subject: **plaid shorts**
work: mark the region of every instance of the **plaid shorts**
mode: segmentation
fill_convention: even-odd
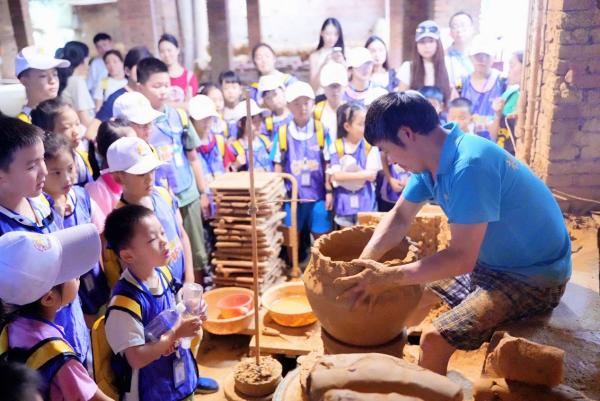
[[[508,274],[476,266],[472,273],[445,280],[441,280],[430,284],[426,287],[443,299],[452,309],[438,316],[432,323],[435,328],[449,344],[458,349],[465,350],[476,350],[485,342],[489,340],[497,327],[504,323],[529,317],[550,311],[558,305],[565,290],[566,284],[548,288],[537,288],[515,278]]]

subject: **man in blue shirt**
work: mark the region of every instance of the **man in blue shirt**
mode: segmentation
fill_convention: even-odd
[[[366,268],[357,275],[336,280],[335,284],[345,288],[344,296],[354,305],[368,299],[372,302],[383,292],[398,285],[427,284],[421,304],[411,320],[418,322],[440,298],[452,308],[437,317],[422,335],[420,365],[441,374],[446,374],[448,360],[456,349],[472,350],[489,340],[497,326],[507,321],[525,318],[548,311],[557,306],[571,274],[571,248],[570,239],[559,207],[546,185],[525,165],[493,143],[477,136],[463,134],[455,123],[441,127],[435,109],[416,91],[391,93],[376,100],[367,112],[365,136],[370,143],[387,153],[391,160],[413,174],[396,205],[381,221],[357,262]],[[452,239],[448,248],[414,263],[388,268],[376,261],[403,239],[422,205],[429,200],[437,202],[448,217]]]

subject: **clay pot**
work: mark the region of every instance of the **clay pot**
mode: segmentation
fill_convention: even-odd
[[[258,370],[254,358],[246,358],[237,365],[234,370],[234,376],[235,390],[247,396],[256,397],[263,397],[274,392],[281,380],[282,376],[282,365],[276,360],[269,356],[263,356],[260,361],[262,366]],[[260,369],[261,373],[257,373]]]
[[[356,226],[331,233],[321,237],[316,241],[311,251],[311,259],[303,278],[308,299],[324,330],[339,341],[356,346],[372,346],[384,344],[399,336],[405,328],[405,321],[418,303],[422,294],[422,286],[416,285],[398,287],[381,294],[370,310],[368,304],[362,302],[353,310],[348,302],[336,299],[344,290],[332,284],[336,278],[354,275],[360,272],[362,268],[350,262],[358,257],[373,234],[374,227]],[[380,262],[393,261],[398,265],[408,254],[408,243],[404,241],[384,256]]]

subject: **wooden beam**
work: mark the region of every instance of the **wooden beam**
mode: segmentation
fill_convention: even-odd
[[[28,0],[8,0],[9,11],[14,33],[15,41],[19,50],[33,44],[32,30],[28,7]]]
[[[209,31],[209,38],[211,62],[211,79],[216,80],[220,72],[231,69],[231,62],[233,54],[230,37],[230,25],[228,7],[228,0],[221,1],[207,1],[207,7]]]

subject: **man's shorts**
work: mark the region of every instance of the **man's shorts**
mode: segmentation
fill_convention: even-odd
[[[318,235],[327,233],[331,231],[333,227],[332,222],[331,212],[326,210],[326,204],[324,200],[313,202],[298,203],[297,212],[297,220],[298,234],[310,228],[310,233],[316,234]],[[290,203],[286,203],[285,206],[286,216],[284,222],[285,226],[290,227],[291,225],[291,208]]]
[[[426,286],[452,308],[434,319],[432,323],[435,328],[449,344],[458,349],[465,350],[474,350],[479,348],[484,342],[489,341],[493,333],[499,325],[510,321],[522,319],[550,311],[558,305],[565,290],[566,284],[548,288],[537,288],[517,279],[510,275],[482,267],[476,266],[472,273],[445,280],[441,280],[430,284]]]

